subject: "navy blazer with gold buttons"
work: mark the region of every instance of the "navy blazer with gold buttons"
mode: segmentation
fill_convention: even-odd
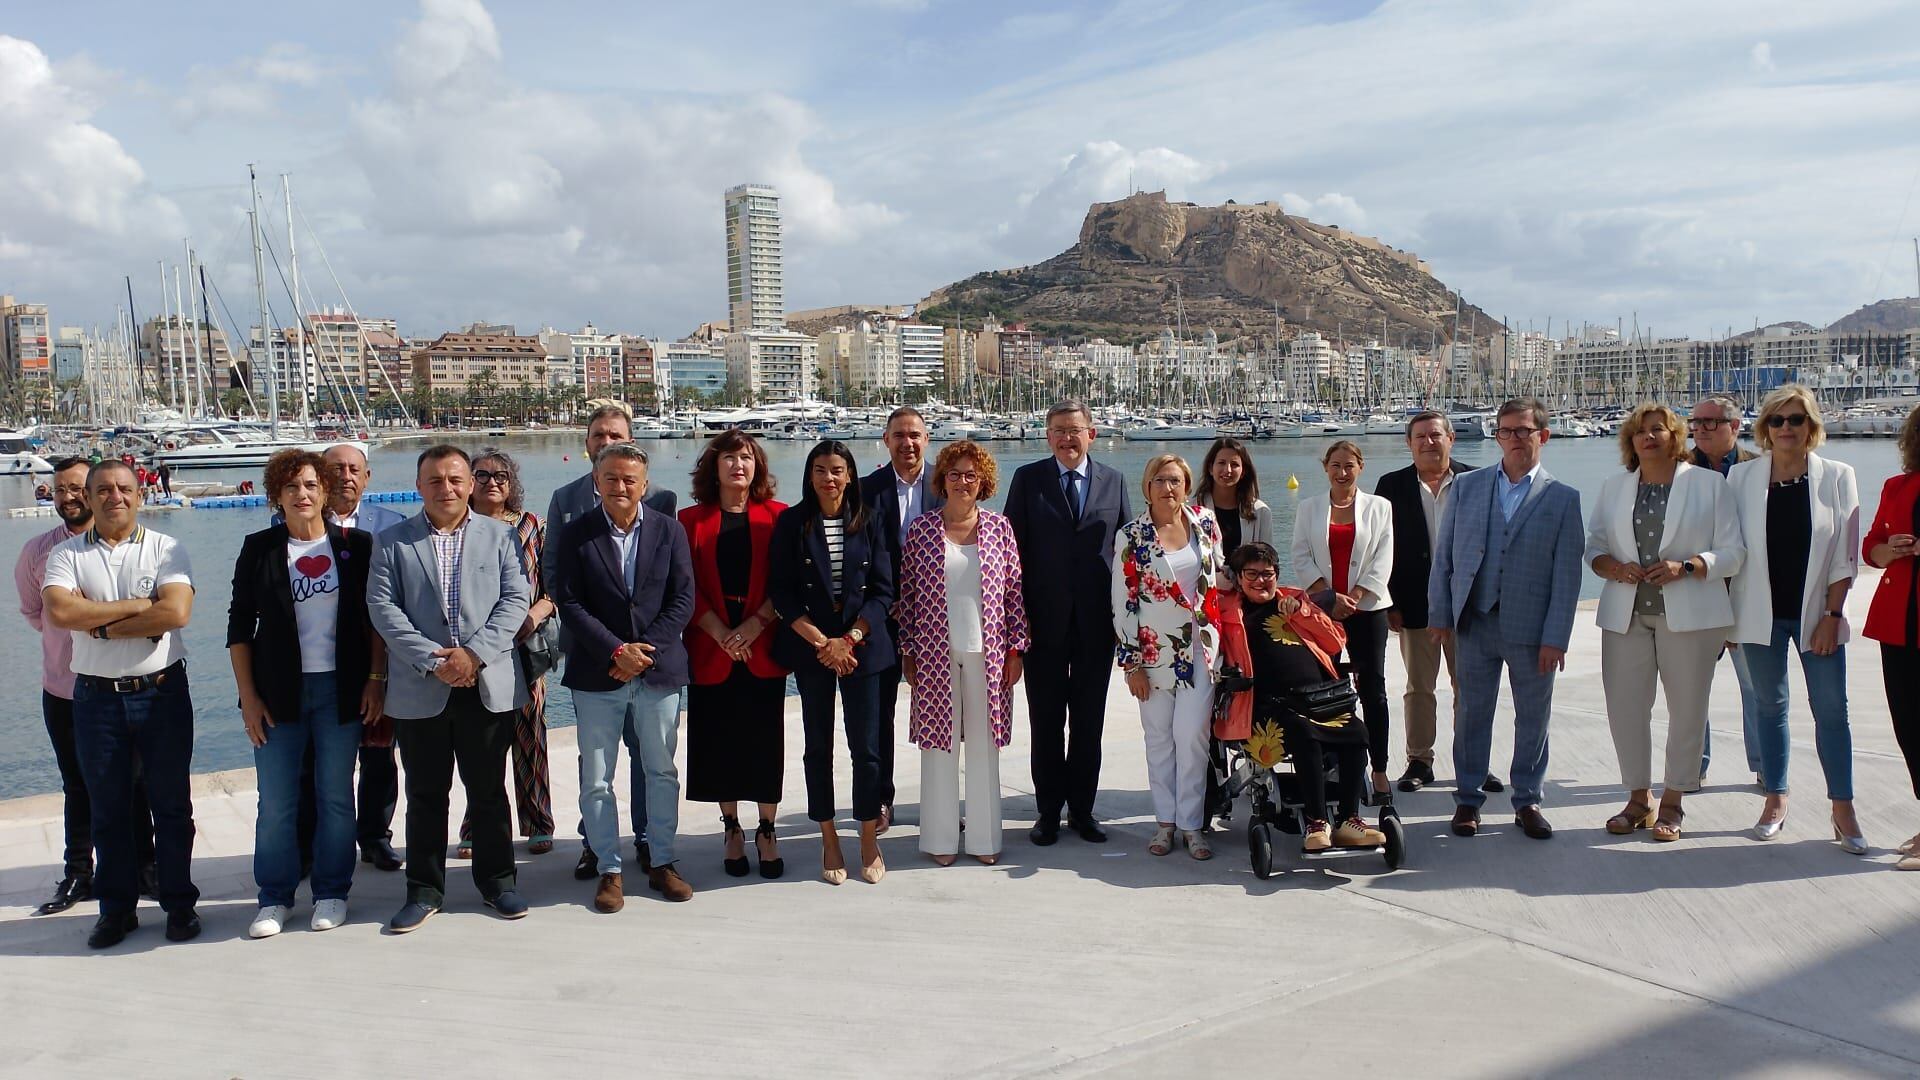
[[[776,522],[769,547],[768,593],[782,622],[772,649],[776,661],[791,669],[818,664],[814,649],[791,628],[794,620],[804,616],[829,637],[843,636],[862,617],[868,622],[867,639],[854,651],[860,663],[854,675],[874,674],[894,665],[895,651],[886,624],[895,595],[893,572],[878,514],[869,507],[861,529],[848,531],[844,539],[841,594],[835,596],[826,541],[818,525],[816,508],[805,501],[784,511]]]

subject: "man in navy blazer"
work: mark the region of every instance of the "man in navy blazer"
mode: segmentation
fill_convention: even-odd
[[[921,513],[940,509],[945,500],[933,491],[926,456],[929,435],[923,416],[911,406],[899,406],[889,416],[883,438],[891,460],[861,480],[862,501],[878,519],[892,567],[899,569],[902,539],[909,524]],[[892,824],[895,796],[894,771],[896,734],[895,720],[901,674],[898,662],[880,675],[880,723],[879,744],[882,804],[879,832],[884,833]],[[886,621],[890,640],[897,640],[897,625],[890,615]]]
[[[1479,782],[1486,776],[1501,670],[1506,668],[1514,700],[1515,730],[1510,795],[1517,822],[1528,837],[1545,840],[1553,833],[1539,806],[1548,758],[1548,728],[1555,672],[1563,669],[1581,583],[1584,530],[1578,490],[1556,482],[1540,465],[1541,450],[1549,437],[1547,411],[1537,399],[1521,398],[1503,403],[1496,420],[1501,462],[1459,476],[1442,518],[1429,581],[1429,632],[1441,643],[1456,633],[1460,696],[1455,716],[1454,753],[1456,788],[1452,832],[1466,837],[1476,834],[1485,797]]]
[[[1070,827],[1088,843],[1106,840],[1093,811],[1099,776],[1106,696],[1114,664],[1114,635],[1111,605],[1112,551],[1116,530],[1132,517],[1126,481],[1118,471],[1087,456],[1097,433],[1085,404],[1067,400],[1050,408],[1045,423],[1052,456],[1014,471],[1004,509],[1013,528],[1022,564],[1023,594],[1033,642],[1024,659],[1026,695],[1032,727],[1031,763],[1039,817],[1029,836],[1042,847],[1057,841],[1061,809],[1066,808]]]
[[[569,523],[547,548],[555,554],[556,573],[548,587],[571,638],[562,684],[573,692],[583,777],[580,801],[587,837],[599,859],[595,908],[609,914],[625,906],[617,797],[612,786],[620,748],[628,730],[636,734],[640,751],[630,768],[644,777],[647,795],[647,834],[650,846],[649,886],[671,901],[689,900],[693,892],[674,866],[680,786],[674,759],[678,740],[680,691],[688,683],[688,661],[682,638],[692,616],[694,584],[687,536],[675,518],[642,507],[648,469],[646,453],[630,443],[611,443],[598,453],[593,470],[600,496],[600,508]]]

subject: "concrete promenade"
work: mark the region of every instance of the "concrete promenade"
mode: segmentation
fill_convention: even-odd
[[[882,840],[891,872],[879,886],[822,884],[803,802],[797,708],[788,715],[783,881],[723,876],[716,810],[683,804],[682,869],[699,893],[690,904],[667,905],[630,877],[627,910],[599,916],[570,872],[579,849],[569,836],[548,856],[520,856],[521,887],[535,907],[529,919],[505,924],[479,905],[463,863],[452,863],[448,910],[409,938],[383,937],[379,925],[402,901],[402,876],[360,867],[348,926],[318,936],[306,931],[306,894],[286,935],[250,942],[253,794],[249,771],[198,778],[196,873],[206,934],[194,944],[166,944],[157,907],[142,904],[140,931],[105,955],[84,948],[94,906],[49,919],[26,917],[58,875],[59,802],[46,796],[0,803],[0,1011],[8,1029],[0,1076],[282,1077],[595,1075],[727,1076],[1190,1075],[1363,1072],[1424,1076],[1913,1076],[1920,1073],[1920,874],[1893,873],[1891,847],[1920,829],[1920,816],[1886,718],[1876,644],[1849,648],[1857,800],[1872,855],[1851,858],[1831,842],[1809,715],[1795,706],[1791,821],[1773,844],[1746,836],[1761,804],[1742,756],[1737,686],[1724,663],[1714,689],[1715,765],[1675,845],[1607,835],[1601,825],[1623,802],[1599,677],[1599,633],[1586,606],[1557,693],[1545,811],[1559,832],[1547,843],[1523,838],[1496,794],[1479,838],[1453,838],[1447,788],[1400,798],[1409,833],[1409,866],[1394,874],[1372,857],[1299,868],[1292,837],[1279,854],[1291,870],[1263,883],[1250,873],[1241,828],[1218,837],[1212,863],[1145,853],[1152,817],[1135,709],[1116,679],[1110,698],[1100,812],[1112,822],[1111,843],[1033,848],[1025,723],[1002,758],[1007,820],[1002,864],[935,867],[916,852],[917,753],[903,743],[898,774],[904,823]],[[572,731],[553,735],[555,813],[568,833],[576,816]],[[1505,775],[1506,720],[1496,729],[1496,770]],[[1853,590],[1856,628],[1875,580]],[[1396,673],[1394,771],[1401,767]]]

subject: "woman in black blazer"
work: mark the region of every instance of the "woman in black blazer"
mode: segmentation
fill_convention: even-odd
[[[853,809],[860,826],[862,878],[876,884],[886,872],[877,841],[883,787],[880,760],[880,678],[896,661],[885,620],[895,595],[891,565],[877,515],[868,513],[862,503],[858,469],[850,450],[837,440],[816,444],[806,459],[803,499],[778,517],[769,547],[768,593],[783,624],[773,645],[774,660],[793,670],[801,698],[805,739],[804,763],[809,818],[822,826],[822,879],[836,885],[847,879],[834,822],[836,806],[833,779],[833,702],[836,686],[842,698],[845,730],[853,765]]]
[[[248,934],[256,939],[279,934],[293,906],[302,868],[297,823],[303,762],[312,755],[316,812],[312,873],[312,930],[328,930],[344,922],[356,851],[353,773],[363,728],[382,719],[386,658],[384,645],[370,627],[365,598],[373,538],[363,530],[344,530],[323,520],[333,475],[319,453],[285,449],[267,463],[264,486],[285,520],[246,537],[235,567],[227,637],[246,732],[254,747],[259,793],[254,862],[259,908]]]

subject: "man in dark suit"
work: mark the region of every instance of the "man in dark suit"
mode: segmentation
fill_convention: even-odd
[[[612,403],[598,407],[588,418],[586,444],[587,473],[555,490],[550,500],[545,523],[548,537],[557,536],[566,525],[600,506],[592,464],[607,445],[632,442],[630,413],[624,406]],[[636,854],[644,870],[649,861],[645,823],[647,819],[644,778],[635,769],[630,776],[630,809],[635,836]],[[664,487],[649,490],[641,505],[670,519],[675,515],[677,498],[673,490]],[[583,840],[583,853],[574,871],[578,880],[592,880],[598,873],[598,862],[590,843],[584,842],[587,835],[584,820],[578,828]],[[542,581],[550,581],[556,571],[554,550],[550,545],[542,551]],[[571,633],[563,620],[559,631],[563,655],[571,652]],[[637,761],[640,752],[637,732],[629,732],[625,740],[632,758]]]
[[[1403,698],[1408,766],[1398,782],[1399,790],[1412,793],[1435,781],[1433,770],[1437,704],[1435,689],[1443,657],[1450,683],[1455,683],[1455,646],[1451,639],[1441,644],[1425,632],[1428,625],[1427,588],[1439,518],[1446,505],[1456,474],[1468,471],[1467,465],[1452,461],[1453,433],[1448,417],[1436,411],[1423,411],[1408,421],[1407,440],[1414,463],[1381,476],[1374,493],[1392,503],[1394,533],[1393,570],[1388,584],[1393,605],[1388,609],[1389,628],[1398,636],[1407,682]]]
[[[921,513],[941,508],[945,501],[932,490],[926,459],[928,432],[923,416],[911,406],[901,406],[890,413],[883,438],[891,460],[861,480],[862,501],[877,515],[893,567],[900,566],[901,542],[908,525]],[[892,823],[894,812],[895,718],[901,674],[898,663],[880,673],[880,752],[882,808],[878,832],[884,833]],[[890,640],[897,640],[897,625],[889,615],[887,622]]]
[[[1114,636],[1111,605],[1112,549],[1116,530],[1132,517],[1125,478],[1116,470],[1088,459],[1096,433],[1086,405],[1070,400],[1056,405],[1046,415],[1046,433],[1052,456],[1017,469],[1010,483],[1004,511],[1013,527],[1022,564],[1024,600],[1034,644],[1025,655],[1025,686],[1032,728],[1031,762],[1039,818],[1029,835],[1042,847],[1057,841],[1061,810],[1067,809],[1069,825],[1083,840],[1096,843],[1106,840],[1093,811],[1100,766],[1105,702],[1114,664]]]
[[[600,854],[595,909],[611,914],[624,906],[617,797],[612,786],[621,743],[629,732],[638,732],[639,751],[630,767],[647,787],[647,829],[653,862],[647,869],[650,887],[670,901],[690,900],[693,892],[674,866],[680,787],[674,759],[678,738],[678,698],[688,679],[688,661],[682,638],[693,611],[693,576],[686,534],[674,517],[642,509],[648,470],[646,453],[628,442],[604,447],[595,460],[595,475],[601,498],[599,510],[572,521],[549,546],[558,556],[550,590],[572,642],[563,683],[573,694],[584,780],[579,801],[589,840]]]

